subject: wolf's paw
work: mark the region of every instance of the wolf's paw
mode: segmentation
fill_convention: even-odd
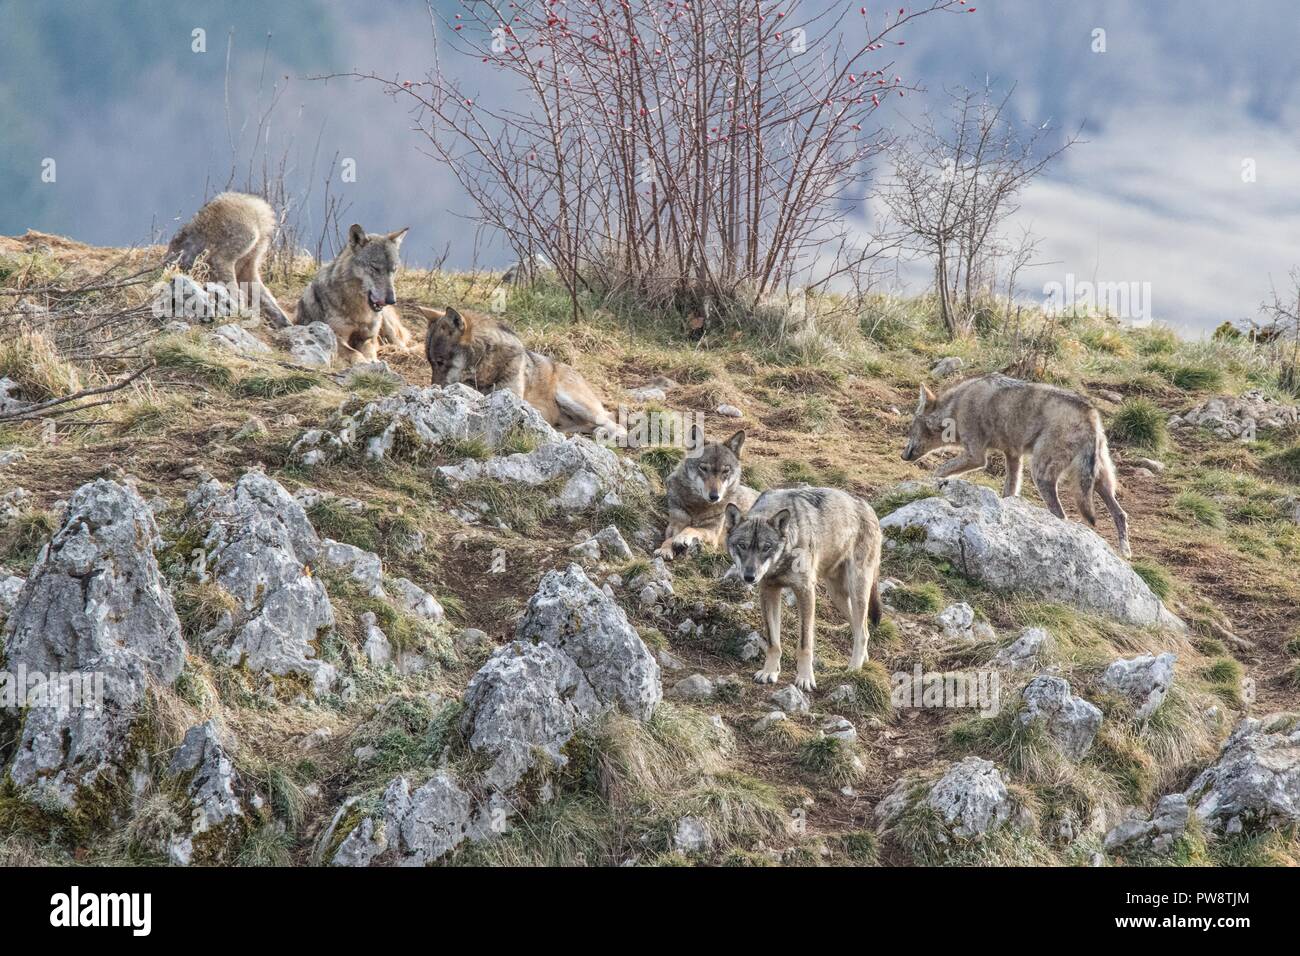
[[[816,681],[814,676],[811,671],[806,673],[799,673],[794,682],[795,686],[800,690],[806,692],[810,692],[816,689]]]
[[[1132,559],[1132,550],[1129,541],[1125,540],[1120,543],[1120,552],[1122,557],[1126,559]]]
[[[655,555],[667,561],[671,561],[674,557],[674,549],[671,541],[666,541],[656,550]]]
[[[681,533],[674,537],[671,542],[673,552],[675,556],[680,556],[685,554],[694,549],[698,549],[701,544],[700,538],[696,535],[687,533]]]
[[[755,673],[754,677],[754,681],[759,684],[774,684],[778,682],[779,676],[779,670],[776,669],[770,670],[766,668]]]

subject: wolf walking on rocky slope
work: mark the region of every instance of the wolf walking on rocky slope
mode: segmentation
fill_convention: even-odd
[[[938,398],[922,383],[903,461],[916,461],[940,449],[959,446],[963,453],[936,469],[937,477],[952,477],[984,467],[990,450],[1005,455],[1006,473],[1002,497],[1014,497],[1020,494],[1023,458],[1031,456],[1031,476],[1048,509],[1059,518],[1066,518],[1056,489],[1062,475],[1072,469],[1078,477],[1077,508],[1091,526],[1097,522],[1092,502],[1093,490],[1100,494],[1115,523],[1121,555],[1131,556],[1126,515],[1116,499],[1118,481],[1099,412],[1083,397],[1061,388],[1018,380],[997,373],[962,381]]]

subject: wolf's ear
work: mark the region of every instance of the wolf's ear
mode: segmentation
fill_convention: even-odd
[[[400,245],[405,235],[409,230],[409,226],[388,234],[386,238]]]
[[[784,537],[791,515],[790,511],[787,507],[773,515],[769,522],[772,527],[780,534]]]
[[[444,314],[445,320],[446,318],[456,331],[463,331],[465,327],[465,321],[458,311],[449,305],[445,310]]]
[[[923,383],[920,387],[919,398],[916,414],[922,414],[935,402],[936,397],[929,387]]]
[[[425,318],[434,321],[440,320],[445,317],[445,312],[435,309],[419,305],[414,305],[415,311]]]
[[[732,503],[728,503],[725,513],[724,520],[724,532],[729,535],[730,533],[740,521],[742,516],[740,510],[736,504]]]
[[[746,438],[746,433],[743,429],[736,432],[724,442],[725,446],[737,457],[739,457]]]
[[[354,223],[349,227],[348,234],[348,240],[350,245],[358,248],[365,245],[367,241],[367,235],[363,227],[359,224]]]

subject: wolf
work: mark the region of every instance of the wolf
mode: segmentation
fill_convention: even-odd
[[[799,608],[801,640],[797,656],[796,686],[805,691],[816,689],[813,667],[817,583],[824,583],[834,606],[849,620],[853,640],[849,668],[858,671],[868,658],[869,624],[878,625],[883,615],[878,583],[883,538],[878,519],[870,504],[846,492],[832,488],[802,487],[764,492],[745,515],[734,501],[726,507],[724,526],[728,551],[737,572],[747,584],[757,584],[768,637],[765,662],[754,678],[757,683],[775,683],[779,678],[781,662],[780,624],[783,587],[793,591]]]
[[[260,271],[277,229],[277,218],[271,206],[260,197],[236,192],[223,192],[204,204],[190,221],[180,228],[169,243],[165,260],[189,271],[201,257],[205,257],[213,280],[223,285],[238,308],[249,307],[251,303],[244,300],[241,289],[247,289],[254,301],[265,310],[273,325],[280,329],[288,324],[288,319],[263,281]]]
[[[513,329],[490,316],[467,310],[462,313],[451,307],[440,310],[417,306],[417,310],[429,320],[424,349],[431,368],[431,384],[442,385],[463,382],[485,393],[498,388],[509,390],[536,408],[549,424],[566,434],[594,432],[605,438],[626,437],[626,430],[615,421],[577,370],[527,349]]]
[[[394,276],[399,264],[400,245],[409,227],[385,234],[369,234],[358,223],[349,227],[347,244],[335,259],[321,267],[299,300],[295,320],[299,326],[319,321],[330,325],[338,340],[338,354],[347,364],[376,360],[379,343],[392,344],[404,350],[409,349],[413,340],[394,307],[396,300]]]
[[[999,451],[1005,456],[1006,474],[1002,495],[1006,498],[1020,494],[1024,456],[1031,456],[1031,478],[1051,513],[1065,519],[1057,488],[1061,475],[1072,468],[1077,476],[1077,505],[1089,525],[1097,524],[1092,499],[1094,490],[1100,495],[1115,523],[1120,551],[1125,558],[1131,557],[1127,518],[1116,497],[1118,481],[1099,412],[1082,396],[1058,387],[1022,381],[997,373],[965,380],[938,397],[923,383],[902,460],[914,462],[942,448],[960,446],[962,454],[936,469],[937,477],[950,477],[985,467],[988,451]]]
[[[668,521],[665,537],[657,553],[667,561],[693,547],[702,544],[716,549],[722,544],[724,520],[727,506],[734,503],[743,511],[748,511],[758,497],[758,492],[741,483],[741,453],[746,437],[745,430],[739,430],[723,442],[705,442],[702,431],[696,424],[689,435],[688,448],[701,450],[696,454],[687,455],[666,480]]]

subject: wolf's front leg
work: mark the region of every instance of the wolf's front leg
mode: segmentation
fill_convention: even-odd
[[[767,628],[768,638],[765,662],[761,670],[755,674],[754,679],[757,683],[776,683],[780,676],[781,656],[780,629],[781,621],[781,596],[782,587],[765,583],[760,586],[760,604]]]
[[[936,478],[947,478],[973,471],[986,466],[987,460],[987,453],[983,451],[972,451],[964,449],[958,457],[943,464],[936,469],[935,474]]]
[[[810,583],[793,589],[797,601],[800,614],[800,645],[797,658],[796,686],[803,691],[812,691],[817,687],[813,669],[815,630],[816,596],[815,586]]]

